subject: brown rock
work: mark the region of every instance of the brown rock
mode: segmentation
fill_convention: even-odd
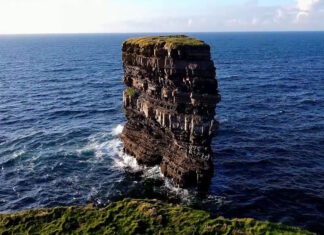
[[[123,96],[124,110],[127,120],[121,136],[124,143],[125,152],[136,157],[139,163],[147,165],[160,164],[162,173],[166,176],[171,178],[174,183],[182,187],[197,186],[207,186],[212,175],[213,169],[211,158],[212,154],[210,145],[212,138],[218,127],[218,123],[214,119],[216,103],[220,101],[217,81],[215,77],[215,69],[214,64],[210,57],[210,47],[201,41],[183,36],[169,36],[165,37],[155,37],[135,38],[125,41],[122,46],[124,75],[123,80],[126,86]]]

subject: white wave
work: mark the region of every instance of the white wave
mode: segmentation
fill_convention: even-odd
[[[143,172],[143,177],[148,178],[157,179],[162,178],[164,177],[159,166],[160,165],[155,165],[157,166],[150,167],[146,167],[144,173]]]
[[[145,167],[138,164],[136,159],[132,156],[129,155],[125,153],[123,149],[123,145],[122,141],[118,138],[116,138],[111,140],[106,143],[107,144],[106,146],[109,151],[113,161],[113,166],[117,168],[127,169],[132,171],[135,172],[142,171]]]
[[[107,133],[99,133],[95,135],[90,137],[87,145],[81,149],[77,151],[79,156],[82,155],[87,155],[93,153],[95,157],[95,162],[101,162],[106,157],[112,158],[113,163],[111,167],[125,170],[126,169],[133,172],[144,171],[145,167],[138,164],[135,158],[125,153],[123,149],[123,144],[119,137],[123,129],[123,125],[119,124],[111,130],[110,135]],[[86,161],[88,162],[94,161],[90,159]]]
[[[123,144],[119,136],[123,129],[123,125],[120,124],[115,127],[109,132],[98,133],[95,135],[90,137],[88,143],[85,147],[78,151],[79,155],[92,156],[92,155],[88,153],[93,153],[95,160],[89,159],[86,161],[92,163],[100,163],[106,158],[112,159],[112,163],[111,167],[118,170],[133,172],[142,172],[142,178],[159,179],[163,179],[164,183],[162,187],[168,191],[172,195],[176,195],[184,203],[190,204],[191,202],[195,200],[195,191],[190,190],[181,188],[173,184],[171,179],[165,177],[162,173],[159,165],[154,166],[150,167],[143,166],[138,164],[136,158],[125,153],[123,149]],[[96,198],[96,203],[101,204],[102,202],[96,196],[99,190],[92,186],[89,197],[93,197]],[[206,199],[210,201],[215,201],[219,203],[223,203],[224,199],[216,196],[211,196]],[[72,181],[76,181],[79,179],[68,179]],[[137,184],[135,181],[133,183]]]
[[[15,159],[25,154],[25,151],[23,150],[17,150],[19,151],[15,151],[13,154],[12,159]]]
[[[114,138],[113,139],[106,142],[105,145],[110,154],[111,157],[113,161],[113,167],[121,169],[125,169],[129,170],[133,172],[143,171],[145,167],[138,164],[137,160],[135,159],[136,158],[125,153],[123,148],[123,144],[119,137],[122,132],[124,126],[120,124],[117,125],[117,126],[112,129],[111,133]]]
[[[123,148],[123,144],[119,136],[124,126],[120,124],[115,127],[109,132],[99,133],[95,135],[90,137],[87,145],[82,149],[78,151],[80,155],[81,154],[87,155],[92,152],[95,159],[95,163],[100,163],[106,158],[112,159],[112,163],[111,168],[119,170],[133,172],[141,172],[143,178],[158,179],[162,179],[164,182],[163,188],[173,195],[175,195],[184,203],[190,203],[195,200],[195,192],[190,190],[181,188],[173,184],[171,179],[165,177],[162,173],[159,165],[148,167],[138,164],[136,158],[125,153]],[[97,192],[97,189],[93,187],[91,190],[90,196],[96,196]],[[208,200],[215,200],[213,201],[221,200],[218,196],[214,198],[208,198]],[[93,158],[86,161],[89,162],[93,162]],[[100,204],[101,200],[96,202]]]
[[[222,124],[226,123],[230,120],[227,118],[223,118],[219,120],[219,123]]]
[[[222,205],[231,203],[231,201],[227,200],[226,199],[224,196],[213,195],[209,194],[204,200],[205,203],[214,203],[212,204],[221,206]]]
[[[15,150],[10,158],[6,158],[1,161],[0,160],[0,165],[1,165],[7,162],[15,160],[21,157],[25,154],[25,151],[23,150],[16,150],[16,152]]]
[[[198,199],[196,190],[188,189],[181,188],[177,186],[175,186],[169,178],[164,178],[164,187],[172,194],[177,196],[181,201],[183,203],[186,205],[190,205],[197,202],[197,199],[200,200],[200,203],[212,203],[219,206],[223,205],[227,203],[231,203],[228,200],[227,202],[225,197],[215,195],[207,194],[205,198],[203,199]]]
[[[123,129],[124,126],[120,124],[118,124],[114,129],[113,127],[111,134],[114,136],[118,136],[122,133]]]
[[[179,196],[180,196],[181,199],[185,199],[188,198],[189,192],[187,189],[184,189],[174,185],[170,179],[169,178],[165,178],[164,182],[164,186],[173,193]]]
[[[88,153],[93,153],[97,161],[99,160],[99,161],[103,160],[103,157],[108,153],[106,149],[105,143],[103,141],[102,143],[98,141],[94,140],[90,140],[90,141],[86,146],[79,150],[77,150],[77,152],[79,156],[84,155],[88,155]]]

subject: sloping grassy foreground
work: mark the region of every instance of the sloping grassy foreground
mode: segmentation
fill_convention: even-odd
[[[112,204],[102,209],[98,209],[86,207],[66,207],[25,211],[20,212],[16,214],[0,215],[0,234],[312,234],[306,231],[303,231],[297,228],[266,222],[261,222],[250,219],[237,219],[229,220],[222,218],[214,218],[206,212],[176,205],[163,203],[156,200],[146,200],[127,199]]]

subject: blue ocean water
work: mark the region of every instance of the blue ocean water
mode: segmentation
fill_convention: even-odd
[[[0,212],[16,211],[22,209],[94,202],[99,206],[125,196],[144,197],[157,197],[168,200],[175,200],[228,217],[248,217],[299,226],[318,232],[324,232],[324,33],[320,32],[303,33],[226,33],[192,34],[210,44],[213,58],[216,66],[222,100],[216,108],[220,129],[213,142],[215,172],[208,195],[200,195],[191,190],[176,189],[161,176],[158,167],[148,168],[137,165],[136,161],[122,152],[122,144],[118,136],[125,121],[122,111],[122,85],[121,42],[129,37],[138,36],[133,34],[8,36],[0,36]]]

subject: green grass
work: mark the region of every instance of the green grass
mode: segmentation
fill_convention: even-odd
[[[164,203],[157,200],[123,199],[125,200],[113,203],[102,209],[97,209],[90,207],[66,207],[47,209],[41,209],[24,211],[14,214],[8,214],[0,215],[0,234],[238,234],[312,234],[296,228],[283,225],[257,221],[252,219],[236,219],[230,220],[219,217],[215,218],[206,212],[176,205]]]
[[[126,94],[129,96],[133,97],[136,93],[136,90],[133,88],[127,88],[126,90]]]
[[[195,47],[204,46],[208,46],[203,41],[183,35],[172,35],[168,36],[155,36],[143,37],[131,38],[125,41],[125,43],[130,44],[135,44],[141,47],[151,46],[152,45],[160,45],[164,46],[165,45],[168,47],[176,48],[184,46]]]

